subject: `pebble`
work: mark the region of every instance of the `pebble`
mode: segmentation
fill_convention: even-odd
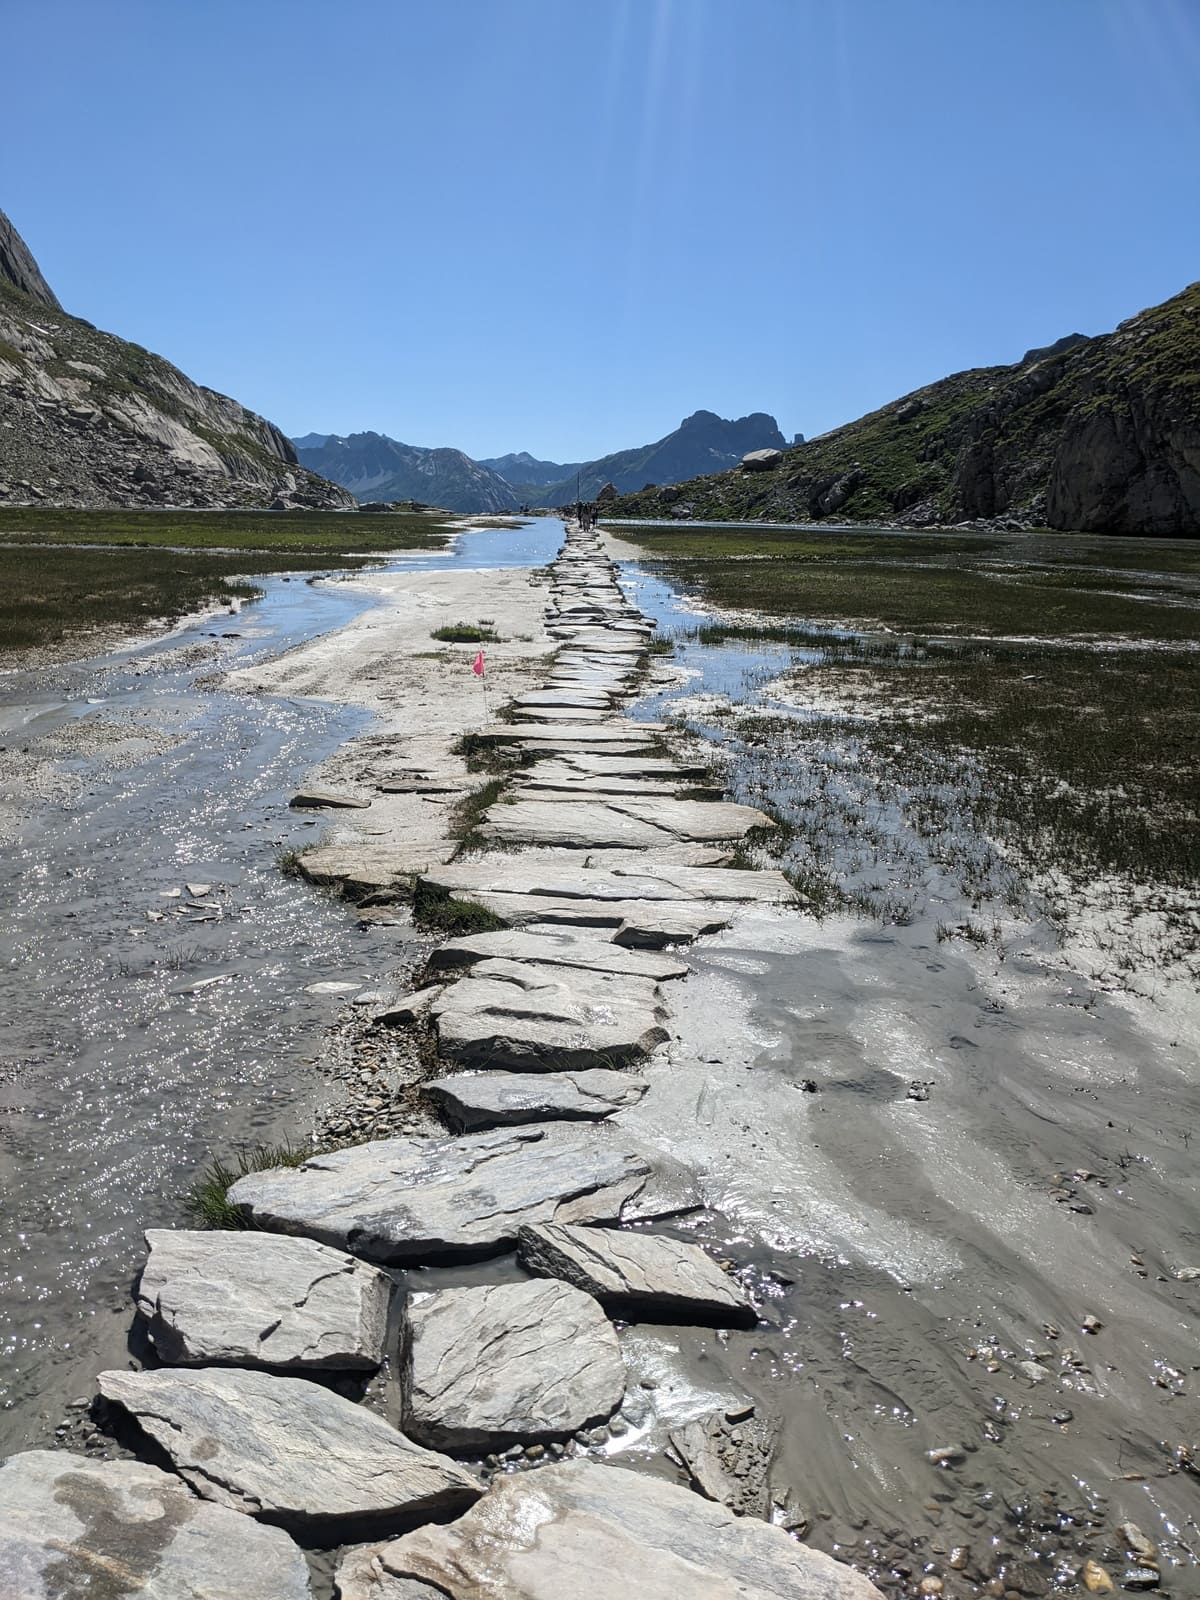
[[[941,1595],[943,1591],[943,1581],[934,1574],[923,1578],[918,1587],[920,1595],[931,1597]]]
[[[952,1569],[960,1571],[966,1568],[970,1559],[970,1548],[967,1544],[953,1547],[949,1556],[949,1564]]]
[[[1124,1570],[1121,1576],[1121,1586],[1128,1590],[1144,1590],[1158,1587],[1161,1580],[1161,1576],[1157,1569],[1152,1567],[1139,1565],[1130,1567]]]
[[[1091,1593],[1098,1594],[1110,1593],[1115,1587],[1112,1577],[1101,1564],[1092,1559],[1087,1559],[1084,1564],[1082,1570],[1082,1578],[1085,1586]]]
[[[1084,1332],[1091,1334],[1096,1334],[1103,1328],[1104,1324],[1095,1315],[1089,1314],[1084,1317],[1082,1324],[1082,1328]]]
[[[933,1448],[926,1452],[928,1460],[936,1466],[948,1466],[962,1460],[963,1452],[960,1447],[945,1446]]]
[[[1118,1531],[1126,1547],[1139,1563],[1148,1566],[1157,1565],[1157,1548],[1154,1542],[1148,1538],[1136,1524],[1131,1521],[1126,1521],[1118,1526]]]

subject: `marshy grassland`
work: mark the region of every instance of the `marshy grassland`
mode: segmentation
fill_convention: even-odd
[[[80,510],[43,507],[0,507],[0,660],[28,650],[86,649],[90,633],[101,642],[122,631],[131,632],[156,621],[169,622],[217,601],[253,598],[257,591],[247,577],[323,566],[356,567],[385,552],[439,549],[451,531],[444,514],[417,511],[366,515],[326,512]]]
[[[693,598],[712,618],[678,635],[681,644],[792,647],[791,663],[746,706],[717,712],[746,757],[737,765],[742,796],[768,805],[783,821],[775,847],[817,911],[849,908],[901,922],[944,902],[944,937],[999,938],[1002,919],[1036,902],[1065,930],[1087,929],[1117,974],[1194,959],[1200,947],[1200,815],[1200,545],[1048,535],[892,536],[697,528],[684,530],[621,530],[650,567]]]

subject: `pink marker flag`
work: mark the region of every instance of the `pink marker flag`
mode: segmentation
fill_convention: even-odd
[[[474,675],[482,678],[485,674],[484,654],[481,648],[473,661],[472,670]]]

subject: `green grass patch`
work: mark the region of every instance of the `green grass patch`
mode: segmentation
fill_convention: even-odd
[[[442,626],[432,632],[431,637],[439,642],[452,643],[475,643],[498,642],[498,636],[490,626],[460,622]]]
[[[239,1208],[228,1201],[227,1190],[240,1178],[248,1174],[283,1167],[298,1167],[315,1154],[314,1150],[301,1148],[287,1141],[277,1144],[255,1144],[239,1146],[232,1158],[213,1158],[184,1198],[184,1209],[195,1227],[210,1229],[242,1230],[253,1226]]]
[[[285,553],[314,557],[318,566],[334,558],[403,550],[436,550],[444,547],[453,530],[444,514],[431,512],[363,513],[327,511],[75,509],[40,506],[32,507],[0,507],[0,542],[89,544]]]
[[[413,917],[415,925],[423,931],[441,933],[449,937],[501,930],[506,926],[503,920],[482,906],[458,899],[425,883],[419,883],[414,893],[413,904]]]

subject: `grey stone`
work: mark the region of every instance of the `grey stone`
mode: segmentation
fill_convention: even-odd
[[[465,1073],[427,1083],[424,1087],[442,1103],[451,1122],[461,1128],[472,1129],[550,1120],[599,1120],[636,1103],[649,1087],[645,1080],[628,1073],[597,1068],[560,1072],[531,1073],[497,1072]]]
[[[300,789],[288,803],[294,808],[364,809],[370,807],[371,801],[343,793],[315,788]]]
[[[603,939],[574,934],[566,930],[548,928],[536,931],[502,930],[452,939],[431,953],[428,965],[431,972],[469,965],[490,958],[533,961],[541,964],[588,968],[602,972],[623,973],[659,981],[687,976],[688,967],[674,956],[625,949]]]
[[[419,1581],[398,1576],[386,1570],[378,1553],[387,1546],[358,1545],[343,1552],[336,1571],[336,1600],[445,1600],[444,1591]]]
[[[99,1461],[61,1451],[30,1451],[8,1457],[0,1466],[0,1594],[7,1600],[256,1600],[309,1600],[309,1572],[303,1553],[282,1530],[263,1526],[220,1506],[198,1499],[174,1475],[136,1461]]]
[[[740,902],[783,904],[797,899],[795,891],[780,872],[657,864],[649,857],[643,867],[589,868],[561,864],[559,857],[546,861],[533,853],[431,867],[421,876],[424,884],[452,895],[471,893],[536,895],[560,900],[575,897],[592,900],[658,900]]]
[[[519,1282],[454,1288],[411,1297],[407,1307],[404,1350],[405,1426],[413,1438],[437,1447],[486,1451],[510,1444],[565,1437],[609,1416],[620,1404],[625,1388],[625,1370],[616,1334],[597,1301],[564,1283]]]
[[[253,1366],[374,1370],[382,1363],[391,1283],[387,1275],[358,1260],[310,1240],[284,1238],[257,1232],[153,1230],[145,1234],[150,1253],[139,1283],[137,1302],[160,1360],[173,1364],[229,1363]]]
[[[741,1289],[700,1246],[663,1235],[556,1224],[533,1224],[521,1228],[518,1239],[519,1258],[528,1271],[563,1279],[590,1294],[623,1316],[651,1315],[662,1320],[713,1322],[751,1327],[757,1320],[755,1310]]]
[[[494,958],[480,962],[464,977],[446,987],[431,1008],[442,1053],[450,1059],[469,1064],[548,1070],[605,1063],[617,1064],[642,1058],[669,1037],[662,1025],[663,1012],[653,981],[631,976]]]
[[[775,470],[783,460],[783,452],[775,448],[765,448],[746,453],[741,459],[740,464],[743,470],[747,472],[755,472]]]
[[[681,1171],[660,1155],[652,1157],[631,1139],[606,1137],[608,1130],[555,1123],[443,1138],[400,1138],[378,1141],[315,1157],[301,1166],[246,1175],[228,1193],[257,1227],[315,1238],[376,1261],[413,1263],[495,1254],[513,1247],[522,1224],[543,1221],[616,1221],[632,1215],[663,1214],[691,1205]]]
[[[770,1472],[778,1441],[778,1425],[766,1419],[753,1416],[732,1423],[720,1409],[671,1430],[670,1439],[697,1490],[711,1500],[721,1503],[739,1515],[769,1519],[772,1507]]]
[[[204,1499],[336,1542],[400,1526],[413,1518],[458,1512],[480,1494],[478,1482],[459,1465],[412,1442],[379,1416],[310,1381],[241,1370],[202,1368],[145,1372],[107,1371],[97,1380],[103,1398],[126,1413],[166,1452],[179,1475]]]
[[[739,1518],[723,1506],[656,1477],[590,1461],[562,1461],[523,1473],[496,1477],[484,1499],[453,1525],[420,1528],[376,1550],[383,1572],[430,1582],[451,1600],[603,1600],[636,1595],[648,1600],[881,1600],[879,1591],[854,1569],[800,1543],[779,1528],[752,1518]]]
[[[561,925],[590,930],[611,930],[612,941],[629,948],[660,949],[669,944],[683,943],[727,927],[741,908],[737,903],[670,901],[560,899],[526,894],[465,892],[460,896],[485,907],[513,928],[531,923]]]

